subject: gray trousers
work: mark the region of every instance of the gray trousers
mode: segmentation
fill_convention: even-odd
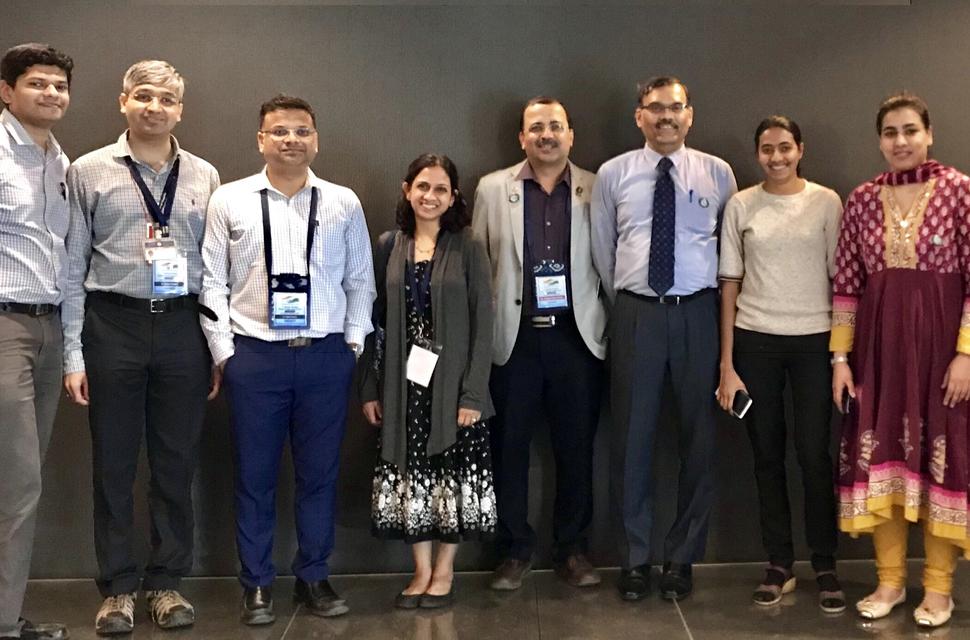
[[[714,290],[678,305],[662,305],[620,290],[611,315],[611,401],[613,420],[611,439],[610,490],[622,567],[629,568],[649,563],[654,554],[650,547],[654,505],[653,458],[665,379],[670,378],[679,415],[678,449],[680,468],[678,477],[676,518],[664,541],[663,560],[689,564],[703,557],[713,496],[713,456],[715,428],[715,391],[718,380],[719,343],[717,294]]]
[[[41,492],[41,467],[48,445],[59,400],[62,378],[62,337],[59,313],[34,318],[24,314],[0,312],[0,635],[18,635],[20,616],[30,568],[37,509]]]

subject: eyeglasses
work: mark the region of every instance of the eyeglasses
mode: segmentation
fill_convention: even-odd
[[[552,121],[547,126],[543,123],[538,122],[533,124],[528,128],[528,132],[536,135],[540,135],[547,130],[556,135],[564,133],[568,128],[558,121]]]
[[[179,104],[179,100],[175,95],[169,94],[164,94],[158,95],[148,92],[137,91],[130,96],[134,101],[145,104],[150,104],[152,101],[157,99],[160,105],[164,107],[171,108],[176,106]]]
[[[646,105],[639,105],[638,108],[647,110],[654,115],[662,115],[668,110],[675,115],[678,115],[687,109],[688,105],[680,102],[676,102],[668,105],[658,102],[652,102]]]
[[[260,130],[259,132],[263,134],[268,135],[274,140],[281,141],[287,138],[292,133],[298,138],[308,138],[312,136],[316,133],[315,129],[308,127],[300,127],[292,129],[281,127],[275,127],[269,130]]]

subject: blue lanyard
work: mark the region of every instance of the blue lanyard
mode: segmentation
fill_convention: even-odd
[[[165,184],[160,201],[156,201],[140,174],[134,161],[130,156],[125,156],[125,160],[134,181],[140,190],[146,207],[155,223],[163,229],[167,229],[175,197],[179,176],[180,158],[176,158]]]
[[[271,278],[273,274],[272,265],[272,243],[268,201],[268,189],[264,188],[260,191],[261,197],[262,218],[264,238],[264,253],[267,273]],[[306,248],[307,278],[310,279],[310,260],[316,222],[316,218],[318,195],[316,188],[312,188],[311,195],[310,210],[308,222]]]

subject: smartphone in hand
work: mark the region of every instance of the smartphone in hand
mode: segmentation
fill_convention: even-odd
[[[731,409],[731,415],[739,419],[742,419],[753,404],[751,397],[743,389],[739,389],[734,396]]]

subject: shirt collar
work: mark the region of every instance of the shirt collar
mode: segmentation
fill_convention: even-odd
[[[284,195],[274,187],[270,182],[267,173],[267,168],[265,165],[261,172],[255,175],[252,186],[253,192],[258,192],[267,189],[281,195]],[[313,186],[318,186],[319,179],[315,175],[312,170],[307,168],[307,179],[301,191],[294,195],[294,197],[308,187]]]
[[[534,182],[538,182],[534,172],[529,161],[526,161],[516,176],[516,180],[530,180]],[[563,171],[557,179],[554,186],[558,186],[559,182],[564,182],[571,188],[571,176],[570,165],[568,161]]]
[[[10,110],[5,108],[0,115],[0,122],[17,144],[23,146],[34,146],[39,148],[42,152],[44,151],[32,138],[22,124]],[[48,152],[57,155],[62,154],[62,149],[51,132],[48,139]]]
[[[112,157],[117,158],[131,157],[135,162],[144,166],[149,166],[138,160],[132,153],[128,138],[129,131],[126,129],[119,137],[112,151]],[[159,173],[164,173],[171,165],[176,157],[179,157],[181,152],[180,146],[177,140],[174,136],[170,136],[171,141],[174,153]]]
[[[660,160],[664,156],[654,150],[646,143],[643,149],[644,158],[650,167],[655,169]],[[682,145],[680,148],[666,156],[670,159],[675,169],[680,167],[686,156],[686,145]]]

